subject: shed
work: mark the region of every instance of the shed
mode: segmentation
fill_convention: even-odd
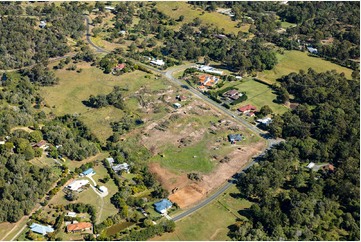
[[[315,163],[314,162],[310,162],[306,167],[310,169],[312,169],[315,165]]]
[[[83,176],[93,175],[96,174],[94,170],[92,169],[94,168],[90,168],[86,170],[81,173],[80,175]]]
[[[110,157],[105,159],[108,161],[108,162],[111,167],[114,162],[114,158]]]
[[[173,107],[177,109],[181,107],[182,105],[178,103],[174,103],[173,106]]]

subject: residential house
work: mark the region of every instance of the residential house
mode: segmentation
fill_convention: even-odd
[[[239,97],[243,95],[244,94],[240,94],[237,90],[233,89],[228,91],[224,93],[223,92],[223,96],[233,100],[237,100]]]
[[[253,112],[257,110],[258,109],[254,106],[249,104],[246,105],[241,107],[237,109],[237,110],[243,114],[249,113],[249,112],[253,111]]]
[[[223,39],[227,38],[227,36],[222,34],[218,34],[214,35],[214,36],[219,39]]]
[[[236,141],[242,141],[243,138],[241,134],[229,134],[228,137],[229,142],[232,142],[230,143],[235,144]]]
[[[315,163],[314,162],[310,162],[306,167],[310,169],[312,169],[315,165]]]
[[[120,63],[122,64],[118,64],[114,69],[114,71],[120,71],[124,69],[126,65],[125,63]]]
[[[173,107],[177,109],[181,107],[182,105],[178,103],[174,103],[173,106]]]
[[[246,116],[249,117],[254,117],[255,115],[255,113],[253,112],[250,112],[246,113]]]
[[[220,71],[212,67],[204,65],[199,65],[195,67],[197,68],[195,69],[199,69],[197,70],[205,72],[219,75],[223,75],[223,71]]]
[[[325,172],[334,172],[335,168],[332,164],[328,164],[324,166],[323,165],[322,170]]]
[[[68,188],[68,189],[73,191],[77,191],[82,187],[88,184],[89,182],[90,181],[84,179],[82,180],[77,180],[69,184],[66,188]]]
[[[105,159],[108,161],[108,162],[110,166],[112,166],[114,162],[114,158],[110,157]]]
[[[126,163],[121,163],[123,164],[120,164],[112,166],[112,170],[113,168],[114,172],[118,172],[124,170],[125,170],[128,174],[130,170],[130,166]]]
[[[88,222],[78,222],[80,223],[75,223],[67,225],[67,230],[68,234],[70,232],[76,233],[74,232],[80,232],[92,230],[92,224]]]
[[[118,32],[120,34],[124,36],[126,33],[126,31],[124,30],[122,30]]]
[[[267,118],[259,119],[255,120],[259,123],[264,125],[267,126],[272,122],[272,119],[269,117],[265,117]]]
[[[74,212],[68,212],[66,216],[75,218],[76,217],[76,213]]]
[[[45,226],[40,224],[34,223],[30,226],[30,229],[32,232],[40,234],[45,235],[48,233],[50,233],[54,232],[54,229],[50,226]]]
[[[156,203],[154,203],[155,210],[160,213],[162,214],[166,213],[168,209],[172,207],[172,203],[167,199],[162,199],[162,200]]]
[[[158,66],[164,66],[165,64],[165,62],[164,61],[159,59],[160,60],[156,59],[151,61],[150,62],[150,63]]]
[[[86,170],[81,173],[80,176],[91,176],[97,173],[92,169],[94,168],[90,168]]]
[[[34,147],[42,148],[42,149],[46,148],[46,141],[44,140],[42,140],[40,141],[33,146]]]
[[[315,48],[311,47],[307,47],[307,50],[312,54],[318,54],[318,50]]]
[[[198,77],[199,79],[199,83],[197,83],[201,86],[204,86],[208,88],[211,87],[212,87],[218,83],[219,79],[218,77],[209,75],[207,74],[203,74],[205,75],[202,75]]]

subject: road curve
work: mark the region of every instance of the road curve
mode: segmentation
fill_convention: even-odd
[[[162,71],[153,67],[140,62],[131,58],[127,58],[140,65],[144,66],[147,68],[163,76],[168,80],[179,86],[184,88],[190,92],[194,95],[200,98],[225,114],[231,117],[235,120],[242,124],[249,129],[255,134],[259,135],[264,138],[265,132],[259,129],[255,126],[251,124],[247,121],[240,117],[235,115],[234,113],[210,99],[204,95],[194,88],[181,82],[178,78],[173,77],[173,73],[180,70],[194,66],[194,64],[185,65],[179,68],[173,68],[167,71]],[[217,198],[233,185],[233,181],[229,181],[224,185],[220,187],[217,191],[195,206],[172,218],[173,221],[178,221],[183,218],[191,214],[207,205]],[[102,53],[108,53],[110,52],[96,45],[92,42],[90,38],[89,27],[89,17],[85,15],[87,26],[86,40],[89,44],[95,48],[97,52]],[[281,140],[269,139],[265,138],[266,143],[266,147],[263,153],[264,153],[275,144],[281,142]],[[242,173],[257,162],[253,160],[241,169]]]

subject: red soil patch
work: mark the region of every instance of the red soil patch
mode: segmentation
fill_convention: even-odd
[[[203,176],[203,180],[200,182],[194,182],[189,180],[185,174],[177,175],[162,167],[157,163],[150,164],[150,171],[155,174],[157,178],[161,183],[163,187],[171,193],[174,188],[178,188],[178,190],[169,196],[170,200],[178,204],[182,208],[190,206],[202,200],[213,190],[219,187],[233,175],[241,169],[251,158],[262,150],[264,146],[264,142],[259,142],[250,146],[239,146],[239,148],[228,154],[230,161],[226,163],[220,163],[214,171]]]

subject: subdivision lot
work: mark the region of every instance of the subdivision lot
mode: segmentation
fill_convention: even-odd
[[[306,71],[310,68],[314,69],[317,72],[324,72],[330,70],[335,70],[340,73],[344,71],[346,78],[351,78],[352,70],[322,59],[317,57],[313,57],[309,56],[307,52],[295,51],[284,51],[283,55],[277,53],[278,64],[271,70],[267,70],[262,72],[258,74],[258,78],[266,81],[272,84],[276,82],[276,79],[295,71],[297,74],[301,69]]]
[[[231,17],[215,12],[210,13],[206,11],[199,9],[200,8],[195,9],[189,4],[185,2],[175,1],[170,2],[157,2],[156,6],[158,10],[175,19],[177,19],[182,15],[184,16],[184,20],[179,24],[174,27],[177,29],[184,23],[192,22],[197,16],[202,22],[202,24],[212,24],[220,29],[224,29],[226,33],[232,33],[236,34],[240,31],[244,32],[248,32],[250,25],[248,24],[244,25],[239,28],[236,27],[237,23],[236,21],[232,21]]]
[[[251,157],[255,155],[261,151],[265,144],[260,138],[252,134],[242,126],[230,120],[201,102],[196,100],[159,120],[146,126],[142,131],[143,135],[141,141],[142,144],[150,150],[153,156],[150,160],[149,166],[151,171],[156,174],[157,179],[162,183],[163,187],[173,194],[168,198],[177,203],[181,208],[188,207],[204,198],[210,192],[218,187],[247,163]],[[232,133],[241,133],[246,139],[232,146],[228,140],[227,135]],[[196,172],[202,179],[198,181],[188,179],[187,174]]]
[[[221,196],[210,204],[176,223],[176,228],[174,233],[166,233],[161,236],[156,237],[150,240],[173,241],[193,241],[197,240],[201,241],[205,241],[209,240],[214,241],[218,241],[231,240],[226,234],[230,231],[227,227],[235,223],[237,218],[245,218],[238,212],[250,207],[251,203],[248,201],[237,197],[239,193],[238,189],[236,187],[232,187]]]
[[[91,108],[84,105],[83,101],[88,100],[91,95],[96,95],[101,94],[105,95],[111,92],[114,86],[119,86],[128,90],[123,92],[126,99],[130,100],[130,108],[132,112],[136,112],[138,107],[138,102],[134,99],[138,90],[142,89],[150,93],[157,91],[167,90],[169,88],[168,83],[163,79],[157,78],[153,75],[138,71],[117,76],[110,74],[105,74],[99,69],[91,66],[82,62],[77,68],[82,68],[82,72],[70,71],[64,69],[56,71],[56,76],[60,79],[59,84],[54,86],[41,88],[42,95],[49,107],[44,109],[48,112],[52,112],[57,115],[74,114],[78,114],[80,119],[84,122],[99,139],[103,142],[113,133],[110,124],[112,122],[119,121],[125,113],[121,110],[110,106],[98,109]],[[152,97],[148,97],[146,101],[154,101]],[[146,113],[139,112],[140,115],[146,116]]]

